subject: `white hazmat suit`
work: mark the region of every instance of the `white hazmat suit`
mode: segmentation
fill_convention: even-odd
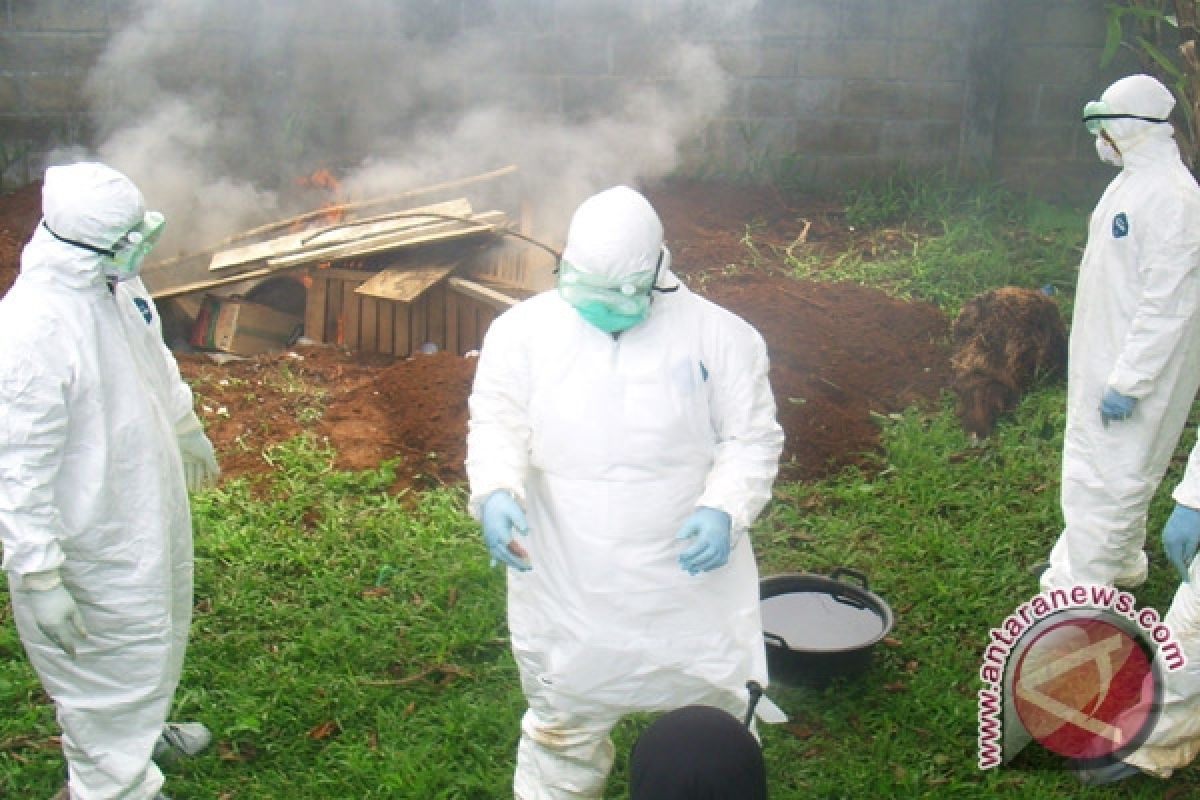
[[[181,671],[192,609],[192,535],[184,468],[176,437],[199,429],[190,393],[162,339],[156,307],[137,277],[108,286],[100,255],[63,239],[105,248],[138,222],[144,212],[141,194],[127,178],[103,165],[86,163],[48,169],[43,186],[43,221],[23,252],[20,276],[0,304],[0,504],[0,535],[15,620],[28,656],[57,711],[72,800],[145,800],[156,797],[165,779],[150,758],[163,727]],[[56,571],[78,606],[86,631],[73,658],[45,636],[34,618],[26,576]]]
[[[1066,424],[1062,465],[1061,503],[1065,524],[1040,583],[1044,590],[1082,584],[1136,586],[1146,579],[1147,563],[1144,548],[1147,509],[1174,451],[1200,381],[1200,190],[1182,160],[1166,119],[1175,102],[1169,90],[1150,76],[1134,75],[1116,82],[1103,93],[1101,103],[1106,115],[1098,124],[1117,146],[1121,171],[1105,190],[1090,219],[1087,244],[1081,264],[1070,336]],[[1105,423],[1098,408],[1109,389],[1137,402],[1131,417]],[[1098,149],[1103,153],[1112,148],[1098,137]]]
[[[521,800],[600,797],[615,754],[608,733],[622,715],[633,710],[667,710],[694,703],[718,706],[740,718],[747,711],[747,680],[767,684],[756,561],[745,532],[769,499],[783,440],[768,379],[768,356],[762,337],[739,317],[688,291],[670,271],[659,218],[647,201],[631,189],[618,187],[593,196],[575,212],[562,259],[595,275],[615,279],[659,265],[656,287],[676,290],[656,293],[645,320],[615,336],[589,323],[557,292],[545,292],[512,308],[493,322],[483,344],[470,403],[467,465],[473,514],[495,490],[510,490],[527,511],[529,532],[522,540],[533,569],[508,571],[508,616],[512,647],[529,707],[523,719],[513,792]],[[715,508],[731,516],[734,545],[726,566],[693,575],[681,569],[675,532],[697,507]]]
[[[1189,580],[1180,584],[1164,621],[1186,656],[1186,664],[1177,671],[1168,670],[1166,664],[1160,664],[1163,679],[1162,710],[1150,735],[1139,749],[1124,759],[1126,763],[1163,778],[1170,777],[1173,771],[1191,763],[1200,751],[1200,559],[1194,559],[1190,565]],[[1200,508],[1200,446],[1192,450],[1184,477],[1172,494],[1178,503],[1191,508]]]

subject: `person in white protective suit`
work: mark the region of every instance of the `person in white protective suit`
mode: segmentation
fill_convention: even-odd
[[[1084,110],[1084,121],[1102,159],[1122,168],[1103,194],[1090,219],[1087,243],[1080,268],[1069,344],[1067,414],[1062,461],[1061,498],[1064,526],[1040,580],[1043,590],[1090,583],[1134,588],[1147,578],[1147,559],[1143,548],[1148,507],[1177,444],[1200,380],[1200,189],[1180,156],[1168,118],[1175,102],[1170,90],[1149,75],[1134,75],[1118,80]]]
[[[192,754],[211,737],[201,724],[167,725],[166,719],[181,671],[192,609],[192,534],[187,491],[215,480],[219,466],[192,406],[192,395],[163,341],[156,307],[136,273],[163,224],[162,215],[146,211],[141,193],[127,177],[105,165],[87,162],[48,168],[43,183],[43,219],[22,253],[20,275],[0,304],[0,509],[0,539],[15,621],[28,657],[56,708],[69,781],[58,797],[76,800],[147,800],[158,797],[165,778],[152,759],[177,751]]]
[[[1183,651],[1187,663],[1180,669],[1173,671],[1160,662],[1158,672],[1163,682],[1160,713],[1149,735],[1139,748],[1121,762],[1082,772],[1079,777],[1086,783],[1096,785],[1112,783],[1142,772],[1167,779],[1177,770],[1191,763],[1200,751],[1200,567],[1194,558],[1200,545],[1200,443],[1191,452],[1183,478],[1173,492],[1176,506],[1163,528],[1162,539],[1165,554],[1182,578],[1164,622]]]
[[[757,567],[746,531],[769,499],[783,440],[768,379],[768,354],[761,336],[744,320],[689,291],[672,272],[659,217],[644,197],[628,187],[613,187],[586,200],[573,215],[559,267],[558,288],[524,301],[495,319],[485,337],[472,392],[466,464],[471,491],[470,511],[481,522],[491,557],[508,565],[508,619],[513,650],[528,708],[522,720],[513,795],[521,800],[600,798],[615,755],[609,732],[622,715],[633,710],[668,710],[695,703],[719,707],[740,718],[748,710],[748,680],[767,685]]]

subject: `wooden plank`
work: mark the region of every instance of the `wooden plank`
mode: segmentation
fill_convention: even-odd
[[[501,310],[507,309],[519,302],[517,299],[473,281],[458,277],[451,277],[447,279],[447,287],[489,307]]]
[[[441,350],[446,350],[446,335],[445,331],[446,313],[446,293],[444,283],[439,283],[432,287],[425,296],[428,300],[428,341],[432,342]]]
[[[411,303],[455,269],[453,265],[431,265],[408,268],[397,268],[385,269],[375,273],[354,291],[361,295],[405,303]]]
[[[172,284],[157,283],[161,288],[152,289],[152,297],[156,299],[174,297],[269,275],[281,271],[274,268],[264,266],[234,273],[217,278],[208,278]]]
[[[411,321],[411,340],[414,351],[419,349],[429,340],[428,333],[428,298],[421,298],[409,305]]]
[[[328,282],[318,271],[314,271],[307,276],[308,289],[306,299],[305,328],[305,336],[316,341],[326,342],[325,336],[326,302],[328,286]]]
[[[480,307],[476,323],[475,338],[473,347],[477,349],[482,346],[482,341],[490,325],[494,320],[499,312],[492,308],[488,307]]]
[[[458,355],[462,355],[464,351],[460,349],[458,331],[460,298],[463,295],[450,291],[445,291],[445,307],[446,311],[445,324],[445,350]]]
[[[394,308],[394,322],[393,326],[394,336],[394,354],[398,357],[406,357],[411,355],[413,351],[412,342],[410,335],[410,306],[395,303]]]
[[[309,266],[334,259],[329,255],[311,258],[300,258],[280,264],[274,263],[251,263],[231,268],[215,276],[208,270],[207,261],[194,258],[177,261],[169,265],[155,267],[146,271],[144,280],[154,299],[170,298],[268,276],[288,269]],[[425,239],[399,243],[395,245],[381,244],[377,250],[400,249],[462,238],[469,238],[493,233],[500,225],[474,226],[468,230],[451,230],[436,234]],[[476,216],[485,219],[503,220],[503,212],[488,212]]]
[[[200,295],[191,295],[177,298],[172,301],[180,312],[185,315],[190,319],[195,320],[199,314],[203,305],[204,297]]]
[[[339,345],[344,344],[344,337],[342,303],[344,283],[340,281],[330,280],[328,284],[326,331],[326,337],[323,341]]]
[[[291,233],[268,240],[225,250],[214,253],[209,263],[209,271],[216,271],[259,261],[268,261],[276,256],[332,246],[367,238],[394,234],[414,228],[419,229],[431,225],[444,224],[444,220],[430,214],[466,217],[472,216],[472,209],[468,200],[459,199],[349,222],[344,221],[318,228]]]
[[[317,274],[344,282],[352,283],[356,286],[375,273],[365,270],[340,268],[334,267],[323,267],[318,269],[314,269],[313,274]]]
[[[536,292],[523,285],[516,284],[500,278],[489,275],[486,276],[474,275],[467,279],[506,295],[516,298],[526,298],[532,296]]]
[[[250,264],[243,267],[231,267],[219,276],[210,275],[208,268],[215,251],[237,243],[263,237],[301,222],[322,217],[331,212],[360,213],[388,207],[394,210],[403,207],[403,202],[419,202],[420,198],[442,192],[446,196],[458,189],[515,175],[519,171],[514,164],[491,171],[415,188],[395,194],[314,210],[297,217],[272,222],[260,227],[234,235],[214,246],[197,253],[175,255],[169,258],[152,260],[141,275],[152,296],[156,299],[174,297],[254,279],[273,273],[276,269],[259,264]]]
[[[301,248],[326,247],[337,245],[349,245],[361,240],[371,239],[383,236],[406,235],[418,236],[427,230],[448,223],[469,222],[475,215],[468,200],[459,199],[406,210],[392,212],[359,220],[343,221],[325,228],[307,232]]]
[[[475,349],[475,338],[476,316],[479,306],[478,301],[470,300],[466,306],[466,313],[460,316],[460,329],[459,333],[461,346],[466,350]]]
[[[475,348],[479,348],[485,332],[487,328],[494,316],[490,307],[477,303],[473,320],[472,332],[471,347]]]
[[[477,333],[478,327],[478,314],[481,306],[480,302],[472,298],[469,302],[468,307],[468,312],[461,317],[462,327],[460,331],[460,340],[463,347],[469,350],[477,348],[478,337]]]
[[[360,315],[362,298],[353,291],[357,284],[346,281],[343,285],[342,305],[344,338],[344,343],[347,348],[354,350],[358,349],[361,341],[360,332]]]
[[[474,313],[475,301],[463,295],[459,295],[459,313],[457,313],[455,334],[458,341],[459,350],[464,353],[471,349],[471,339],[466,335],[469,325]]]
[[[312,231],[301,231],[263,242],[253,244],[230,250],[219,251],[211,257],[208,269],[214,271],[258,261],[265,261],[269,256],[282,252],[290,252],[301,248],[305,239],[313,233]]]
[[[515,173],[517,169],[517,165],[510,165],[480,174],[413,189],[398,194],[349,203],[345,203],[310,211],[297,216],[272,222],[249,231],[236,234],[220,244],[222,246],[246,239],[267,234],[274,231],[333,213],[356,211],[361,209],[388,204],[422,195],[450,189],[456,189]]]
[[[376,305],[376,353],[382,353],[386,355],[391,355],[391,308],[397,304],[380,300]]]
[[[267,266],[273,269],[282,269],[308,264],[360,256],[429,244],[473,237],[493,233],[505,224],[507,217],[502,211],[490,211],[470,216],[470,221],[441,221],[421,228],[378,236],[374,238],[327,246],[315,247],[299,252],[284,254],[268,259]]]
[[[505,247],[490,250],[468,267],[467,274],[479,278],[492,277],[528,290],[540,291],[553,286],[552,271],[557,264],[561,243],[551,244],[540,241],[535,235],[532,205],[525,199],[520,205],[515,225]]]
[[[357,294],[361,309],[360,328],[360,340],[359,349],[369,352],[380,352],[378,339],[377,316],[378,309],[383,301]]]

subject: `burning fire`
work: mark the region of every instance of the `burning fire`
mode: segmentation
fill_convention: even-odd
[[[323,227],[340,223],[346,216],[345,205],[341,197],[341,185],[327,168],[320,168],[310,175],[300,177],[295,180],[297,186],[325,190],[333,196],[314,213],[303,215],[289,230],[294,233],[316,227]]]
[[[296,179],[297,185],[307,187],[320,188],[328,190],[337,195],[340,190],[340,184],[329,170],[325,168],[321,168],[310,175],[301,177]]]

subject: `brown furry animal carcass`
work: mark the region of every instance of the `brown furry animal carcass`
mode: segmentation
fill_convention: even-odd
[[[965,304],[952,327],[955,350],[951,360],[954,390],[958,398],[958,414],[965,429],[981,439],[991,435],[998,417],[1014,408],[1025,391],[1040,380],[1058,378],[1065,374],[1067,355],[1067,332],[1061,313],[1055,301],[1043,291],[1013,287],[1003,287],[976,296]]]

